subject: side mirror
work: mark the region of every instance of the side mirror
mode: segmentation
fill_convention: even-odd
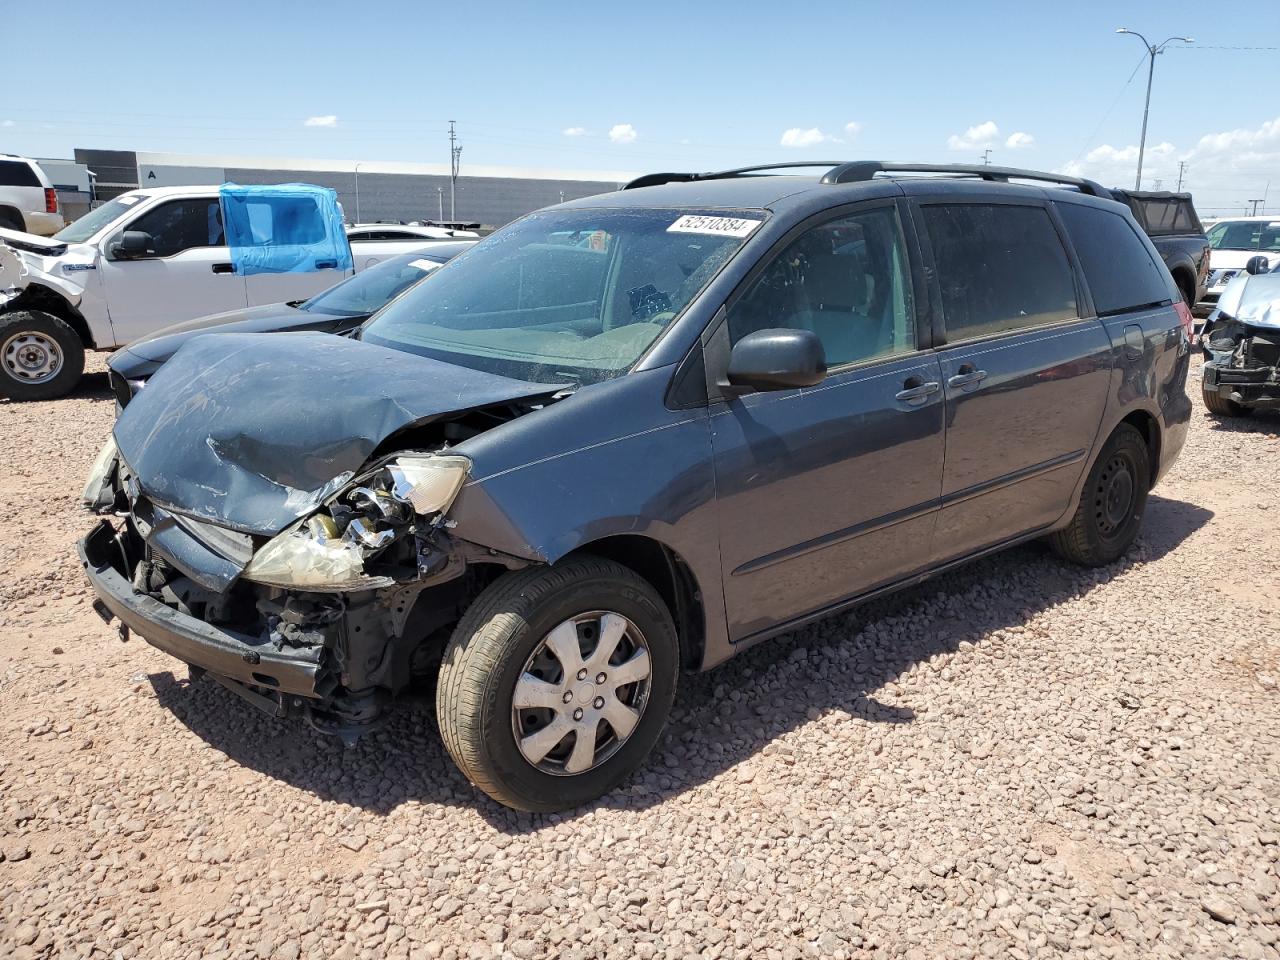
[[[1258,275],[1266,273],[1270,270],[1268,257],[1259,255],[1249,259],[1245,267],[1245,272],[1251,275]]]
[[[146,257],[153,248],[153,240],[150,234],[142,231],[136,231],[126,230],[120,235],[120,239],[110,247],[110,253],[114,259],[125,260]]]
[[[819,338],[812,331],[792,329],[765,329],[748,334],[734,345],[730,354],[727,372],[727,384],[741,393],[747,390],[769,391],[812,386],[822,382],[826,373],[825,351]]]

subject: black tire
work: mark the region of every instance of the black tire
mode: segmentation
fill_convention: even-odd
[[[26,228],[21,214],[17,211],[10,208],[0,208],[0,228],[2,228],[25,232]]]
[[[32,310],[0,314],[0,396],[17,401],[34,401],[55,399],[72,391],[81,378],[84,366],[84,347],[77,333],[63,320],[47,312]],[[25,379],[22,353],[23,337],[30,337],[32,364],[42,356],[50,356],[50,344],[55,345],[60,355],[57,367],[47,379]]]
[[[498,802],[520,811],[549,812],[571,809],[602,796],[640,766],[663,731],[674,697],[679,666],[678,639],[669,610],[652,586],[624,566],[603,559],[586,557],[551,567],[541,566],[503,575],[479,595],[456,628],[444,654],[436,694],[437,717],[445,748],[468,780]],[[625,739],[615,737],[612,725],[594,728],[618,742],[596,765],[579,774],[545,772],[524,756],[518,743],[513,699],[517,682],[549,633],[569,619],[602,611],[620,614],[639,630],[649,654],[648,690],[637,724]],[[576,734],[566,734],[558,746],[577,743]]]
[[[1081,493],[1079,505],[1069,525],[1049,536],[1050,544],[1060,556],[1084,566],[1101,566],[1113,562],[1127,551],[1139,532],[1150,486],[1151,469],[1146,442],[1141,433],[1130,424],[1121,424],[1109,438],[1091,469]]]
[[[1194,282],[1188,282],[1182,279],[1178,279],[1177,284],[1185,304],[1190,308],[1194,308],[1196,301],[1196,288]]]
[[[1220,396],[1216,390],[1212,390],[1207,387],[1202,387],[1202,396],[1205,407],[1212,415],[1228,417],[1241,417],[1248,416],[1251,412],[1251,408],[1246,407],[1228,398]]]

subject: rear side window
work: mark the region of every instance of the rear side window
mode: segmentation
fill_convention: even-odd
[[[1059,203],[1058,207],[1085,273],[1098,315],[1105,316],[1171,302],[1170,277],[1164,265],[1153,258],[1144,242],[1123,216],[1095,208],[1069,203]]]
[[[1049,214],[1042,207],[1010,205],[954,204],[923,206],[924,220],[933,251],[949,342],[1001,333],[1079,317],[1073,274],[1064,249]]]
[[[0,160],[0,186],[29,187],[42,188],[42,184],[31,166],[27,162],[11,160]]]

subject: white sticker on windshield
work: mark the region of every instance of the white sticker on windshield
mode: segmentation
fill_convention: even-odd
[[[139,201],[142,197],[132,196],[126,196],[118,198],[118,200],[121,205],[131,205]]]
[[[667,232],[694,233],[744,238],[749,236],[763,221],[747,218],[691,215],[686,215],[679,218],[667,228]]]
[[[440,265],[438,262],[423,258],[413,260],[408,264],[423,271],[430,271],[435,269]]]

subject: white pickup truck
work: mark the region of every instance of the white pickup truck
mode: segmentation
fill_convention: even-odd
[[[293,203],[240,205],[227,221],[229,194],[224,186],[149,187],[127,192],[91,211],[48,239],[0,227],[0,319],[0,395],[17,400],[48,400],[70,393],[82,375],[85,350],[110,350],[177,322],[220,312],[279,302],[306,299],[386,257],[431,247],[432,239],[368,241],[350,245],[341,227],[341,213],[331,190],[293,186]],[[245,268],[243,253],[250,252],[257,263],[284,249],[323,249],[327,239],[329,250],[294,264],[287,270]]]

